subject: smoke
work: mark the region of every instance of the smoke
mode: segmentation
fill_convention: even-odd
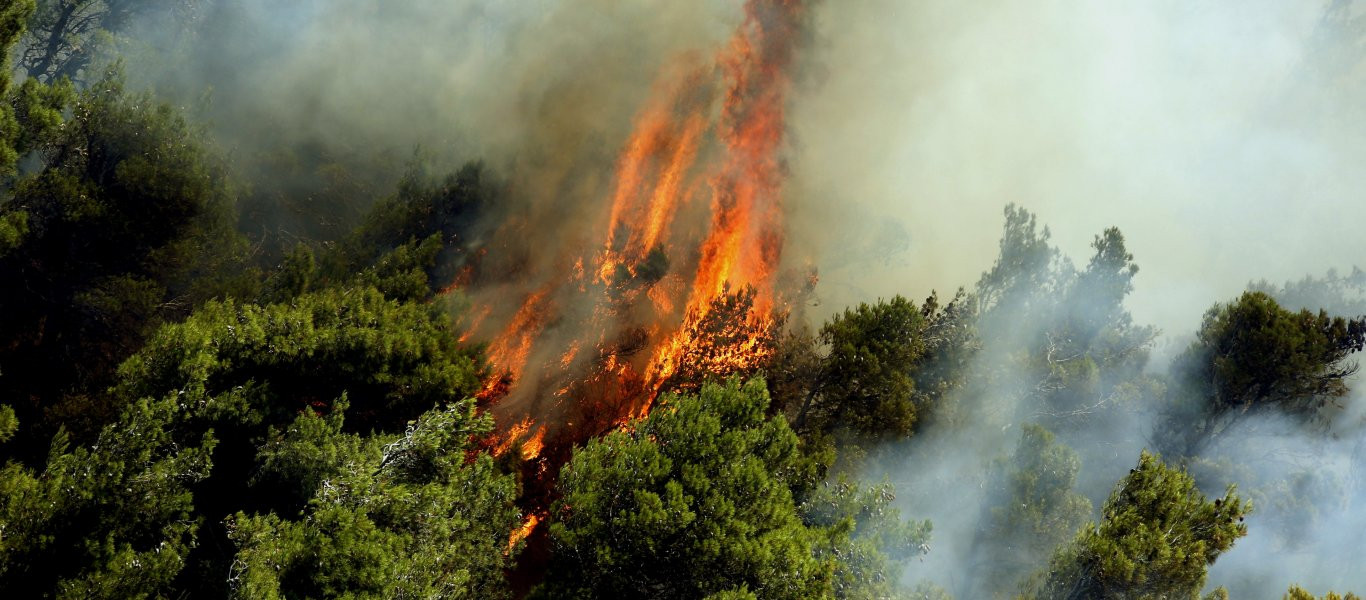
[[[869,0],[815,5],[809,41],[787,107],[785,267],[819,270],[817,320],[848,305],[894,294],[916,297],[972,284],[995,256],[1002,206],[1012,201],[1037,214],[1065,255],[1083,264],[1092,238],[1110,225],[1121,227],[1141,269],[1127,303],[1137,323],[1159,326],[1151,371],[1182,349],[1204,310],[1258,280],[1284,281],[1362,262],[1366,244],[1356,225],[1366,219],[1366,173],[1357,164],[1366,151],[1366,75],[1361,3],[1293,0],[1108,2]],[[493,307],[489,323],[510,323],[546,278],[573,268],[562,251],[604,238],[601,203],[612,195],[617,163],[643,108],[664,93],[658,82],[710,62],[744,19],[740,2],[384,0],[279,1],[203,2],[196,18],[177,28],[150,19],[123,43],[131,78],[192,109],[252,181],[294,182],[309,192],[298,211],[310,217],[345,207],[353,214],[391,189],[417,146],[444,169],[477,158],[508,179],[511,251],[489,266],[509,274],[505,285],[477,291],[475,301]],[[981,518],[1003,499],[991,486],[987,464],[1014,451],[1023,424],[1043,419],[1022,401],[1039,383],[1003,358],[1021,339],[1040,332],[1027,328],[983,332],[985,345],[972,370],[986,382],[911,441],[883,451],[882,474],[897,484],[906,514],[935,521],[935,549],[909,570],[970,598]],[[1219,561],[1210,578],[1250,597],[1276,597],[1293,580],[1318,588],[1366,587],[1322,556],[1353,557],[1362,489],[1355,481],[1363,438],[1356,428],[1324,435],[1277,423],[1243,424],[1269,455],[1299,459],[1240,462],[1242,479],[1210,467],[1201,484],[1216,487],[1226,476],[1270,502],[1285,481],[1322,489],[1313,507],[1261,508],[1249,520],[1250,535]],[[1152,416],[1132,406],[1126,416],[1058,434],[1082,456],[1077,489],[1098,506],[1148,442]],[[258,228],[294,227],[302,219],[264,209],[247,215]],[[560,306],[559,323],[591,323],[591,306]],[[1279,532],[1287,522],[1303,526],[1292,545]],[[1246,455],[1244,448],[1219,447],[1209,457]],[[558,349],[530,357],[541,364],[561,360]]]
[[[695,345],[690,333],[730,291],[751,286],[754,296],[739,296],[749,320],[718,360],[748,362],[759,336],[781,319],[782,167],[790,66],[805,35],[807,5],[791,0],[683,6],[677,3],[411,3],[396,7],[370,0],[336,4],[211,4],[195,42],[167,54],[169,76],[146,70],[139,74],[176,97],[213,84],[205,116],[250,173],[247,179],[270,187],[297,177],[316,197],[316,206],[291,207],[305,214],[346,206],[348,196],[364,198],[396,177],[393,157],[404,144],[427,147],[426,161],[453,165],[461,159],[479,157],[508,181],[487,240],[467,240],[472,278],[462,287],[475,307],[460,326],[488,346],[494,374],[481,397],[506,430],[535,431],[525,418],[577,432],[552,445],[562,450],[638,412],[680,367],[680,356]],[[289,194],[268,190],[248,197],[268,210]],[[174,37],[149,42],[150,47],[178,48]],[[272,221],[270,213],[248,212],[248,221]]]
[[[1219,446],[1205,453],[1207,458],[1192,465],[1192,472],[1211,491],[1236,482],[1241,493],[1251,498],[1256,509],[1248,519],[1249,534],[1210,570],[1210,582],[1226,585],[1233,597],[1276,598],[1289,583],[1297,583],[1317,593],[1366,589],[1366,575],[1359,567],[1360,532],[1366,524],[1366,489],[1361,478],[1366,441],[1360,416],[1342,415],[1337,432],[1306,431],[1301,424],[1265,415],[1239,424]],[[1359,413],[1363,396],[1359,390],[1352,402]]]
[[[557,135],[601,135],[605,143],[620,135],[664,61],[683,50],[702,48],[723,38],[739,13],[734,8],[654,2],[624,4],[599,1],[569,3],[541,0],[514,3],[432,0],[396,4],[372,0],[277,2],[250,0],[246,2],[205,2],[191,32],[137,31],[130,43],[161,50],[160,61],[133,63],[134,75],[185,99],[193,99],[210,90],[209,119],[229,145],[249,145],[255,136],[270,131],[271,141],[298,142],[315,139],[359,150],[409,150],[417,144],[451,147],[463,157],[483,157],[496,162],[508,161]]]
[[[1012,201],[1038,215],[1064,254],[1084,263],[1091,238],[1109,226],[1119,226],[1141,269],[1126,304],[1137,323],[1160,327],[1149,369],[1160,372],[1185,347],[1209,305],[1230,299],[1255,280],[1287,281],[1359,263],[1366,254],[1366,238],[1358,233],[1366,208],[1359,196],[1366,177],[1355,165],[1366,152],[1364,3],[1291,1],[983,2],[875,1],[825,5],[816,16],[817,42],[809,84],[793,103],[793,237],[821,270],[819,317],[858,301],[899,294],[915,297],[972,284],[997,252],[1001,205]],[[1013,454],[1021,423],[1030,420],[1020,401],[1037,382],[1003,364],[991,347],[1009,347],[1006,336],[1038,334],[1025,323],[1022,331],[982,331],[985,347],[970,371],[994,381],[960,423],[931,425],[869,472],[896,482],[904,513],[935,522],[934,550],[907,571],[907,580],[929,578],[961,597],[977,597],[972,569],[984,515],[1003,501],[987,476],[991,460]],[[1209,584],[1231,586],[1237,598],[1279,598],[1288,584],[1297,581],[1317,591],[1363,587],[1352,566],[1319,559],[1356,556],[1361,494],[1345,473],[1358,469],[1362,434],[1260,426],[1254,443],[1273,453],[1321,457],[1323,473],[1310,480],[1328,489],[1307,506],[1259,508],[1249,520],[1250,533],[1217,563]],[[1082,456],[1077,488],[1098,507],[1152,436],[1152,413],[1139,410],[1122,420],[1059,435]],[[1246,460],[1228,448],[1214,451],[1243,466],[1243,491],[1266,500],[1308,465]],[[1302,524],[1300,545],[1288,549],[1271,520],[1316,513]],[[1205,474],[1206,492],[1221,491],[1219,478]],[[1337,422],[1360,422],[1351,410]]]
[[[817,16],[819,80],[794,102],[793,129],[801,145],[793,169],[803,235],[818,242],[824,294],[831,311],[865,297],[923,293],[965,285],[992,260],[1001,206],[1012,201],[1039,215],[1066,254],[1081,256],[1092,236],[1111,225],[1122,228],[1142,268],[1131,305],[1137,319],[1171,332],[1189,330],[1212,301],[1234,295],[1253,279],[1284,281],[1332,267],[1347,268],[1366,254],[1366,240],[1356,232],[1366,208],[1355,196],[1366,176],[1355,166],[1363,150],[1361,25],[1325,17],[1329,3],[1288,0],[1237,2],[1151,0],[1138,3],[875,1],[824,6]],[[894,259],[862,253],[856,239],[904,229],[905,253]]]
[[[617,150],[657,74],[681,53],[708,51],[726,37],[740,19],[738,7],[729,3],[611,2],[428,0],[398,3],[368,0],[286,2],[199,0],[194,18],[170,23],[163,19],[145,19],[120,44],[132,83],[155,87],[160,95],[186,107],[209,128],[247,181],[258,182],[244,204],[248,229],[298,228],[303,237],[339,237],[374,200],[390,193],[417,148],[437,172],[452,170],[463,161],[482,160],[497,173],[515,173],[518,196],[537,206],[573,204],[575,195],[602,192]]]

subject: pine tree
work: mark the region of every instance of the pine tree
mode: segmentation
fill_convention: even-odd
[[[912,551],[928,537],[928,524],[902,524],[888,507],[890,491],[884,488],[864,490],[845,484],[813,491],[815,464],[799,450],[797,437],[781,417],[765,417],[768,398],[762,379],[742,385],[734,380],[724,385],[706,384],[696,396],[667,396],[648,416],[579,449],[561,472],[558,487],[562,497],[552,508],[550,532],[555,554],[538,597],[618,598],[622,597],[695,598],[724,593],[732,597],[778,598],[871,597],[894,586],[895,572],[887,562]],[[808,496],[808,502],[799,506],[796,496]]]
[[[1099,525],[1086,527],[1069,546],[1057,552],[1047,570],[1027,588],[1027,597],[1054,599],[1123,599],[1127,600],[1198,599],[1205,582],[1207,568],[1248,531],[1242,520],[1251,507],[1229,489],[1224,497],[1209,501],[1195,487],[1194,481],[1186,472],[1165,465],[1157,456],[1143,452],[1136,468],[1120,481],[1102,509],[1103,519]]]

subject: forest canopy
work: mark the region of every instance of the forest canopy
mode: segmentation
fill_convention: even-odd
[[[0,502],[0,596],[19,598],[880,598],[1353,599],[1366,583],[1359,569],[1366,431],[1357,362],[1366,345],[1366,272],[1322,259],[1284,284],[1263,278],[1200,300],[1180,331],[1162,331],[1137,299],[1142,286],[1167,286],[1142,253],[1169,241],[1138,236],[1124,220],[1078,231],[1055,210],[991,191],[994,242],[965,257],[888,225],[838,237],[868,187],[837,161],[803,172],[803,151],[823,156],[841,142],[799,120],[840,113],[810,98],[842,69],[828,31],[857,10],[801,0],[751,0],[728,7],[501,7],[471,0],[452,7],[357,0],[286,7],[215,0],[11,0],[0,5]],[[1366,6],[1332,0],[1319,7],[1305,80],[1358,91]],[[958,276],[955,290],[903,279],[883,298],[862,288],[905,250]],[[642,26],[672,23],[669,36]]]

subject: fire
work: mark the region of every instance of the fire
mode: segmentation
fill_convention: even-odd
[[[527,362],[529,353],[538,333],[544,324],[544,316],[548,308],[545,304],[548,291],[542,290],[528,296],[503,332],[489,348],[489,359],[491,364],[515,379],[521,372]]]
[[[501,436],[493,447],[492,454],[496,456],[501,456],[511,449],[518,441],[522,440],[533,425],[532,419],[528,417],[510,428]]]
[[[534,513],[526,515],[521,526],[511,532],[511,533],[505,554],[509,554],[516,548],[517,544],[528,537],[540,522],[541,517]]]
[[[523,460],[532,460],[538,457],[543,447],[543,442],[546,431],[544,427],[538,429],[532,438],[523,443],[521,449],[521,453]]]
[[[470,281],[466,290],[475,306],[468,335],[488,341],[488,357],[493,371],[480,395],[481,405],[493,414],[500,430],[487,446],[500,456],[516,447],[533,474],[564,461],[571,446],[648,413],[656,395],[704,375],[754,371],[770,359],[786,310],[778,274],[784,241],[782,156],[789,74],[805,13],[803,0],[747,0],[744,23],[709,62],[690,55],[669,66],[632,122],[633,128],[617,154],[611,183],[601,186],[595,228],[556,221],[548,226],[566,234],[538,237],[529,249],[541,262],[489,253],[488,260],[503,260],[512,270],[489,282]],[[497,238],[526,240],[534,216],[507,225]],[[534,515],[513,538],[513,545],[535,527]]]
[[[770,296],[781,247],[781,170],[777,155],[782,141],[785,94],[790,83],[781,67],[790,61],[794,22],[778,20],[776,25],[761,22],[752,3],[744,25],[719,60],[729,82],[719,130],[728,160],[712,180],[712,223],[710,233],[702,245],[702,256],[687,305],[687,316],[699,320],[705,318],[714,302],[726,292],[728,286],[738,284],[753,286],[767,293],[758,307],[760,320],[769,318],[774,307]],[[693,341],[687,327],[679,329],[668,343],[661,345],[651,360],[648,371],[653,380],[663,382],[677,370],[679,357]],[[799,12],[800,6],[793,2],[785,7]]]

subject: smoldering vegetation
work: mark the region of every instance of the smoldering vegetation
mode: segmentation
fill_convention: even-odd
[[[327,504],[374,508],[391,548],[442,544],[481,559],[473,568],[454,555],[403,563],[394,571],[477,572],[463,590],[491,595],[722,593],[782,596],[756,578],[702,583],[670,572],[724,568],[684,560],[668,518],[617,531],[565,502],[636,497],[651,518],[723,488],[758,484],[781,511],[746,496],[733,504],[789,520],[766,526],[806,545],[784,572],[828,573],[800,592],[921,598],[1192,597],[1280,598],[1293,583],[1314,592],[1365,590],[1366,397],[1355,365],[1366,335],[1365,208],[1366,3],[1350,0],[1077,2],[582,2],[185,0],[172,2],[40,2],[10,55],[15,80],[56,84],[51,99],[23,96],[16,174],[4,180],[0,264],[30,291],[0,297],[28,325],[0,328],[0,378],[19,417],[18,438],[0,411],[0,438],[15,491],[66,480],[73,447],[95,462],[112,434],[150,424],[176,437],[126,452],[152,457],[146,472],[175,471],[197,508],[162,502],[170,568],[149,589],[205,594],[325,596],[349,586],[298,573],[327,559]],[[635,139],[647,139],[646,170],[662,180],[690,115],[709,123],[730,118],[725,53],[752,59],[735,41],[768,11],[798,10],[794,59],[757,72],[782,71],[781,140],[763,160],[779,178],[782,229],[764,290],[725,288],[708,320],[687,311],[728,149],[713,124],[685,166],[676,237],[595,276],[594,253],[621,251],[633,229],[606,219]],[[218,220],[112,268],[75,248],[77,275],[48,276],[49,233],[96,236],[101,229],[48,225],[81,211],[31,208],[62,201],[88,147],[62,131],[100,136],[97,95],[52,112],[82,126],[45,130],[34,107],[103,87],[132,107],[164,102],[189,122],[146,132],[200,140],[206,176],[150,189],[205,190]],[[367,317],[356,353],[328,365],[328,330],[281,358],[214,342],[213,370],[149,381],[202,331],[256,327],[288,340],[290,319],[335,305]],[[384,528],[433,515],[389,498],[400,481],[441,506],[464,506],[459,486],[480,488],[476,542]],[[691,335],[679,356],[712,362],[651,382],[645,364],[672,327]],[[739,477],[708,460],[687,461],[697,439],[722,438],[729,462],[761,455],[769,474]],[[121,409],[162,389],[203,394],[198,409]],[[69,510],[104,527],[121,511],[162,515],[130,501]],[[504,355],[519,353],[527,371],[553,373],[510,394]],[[35,541],[65,513],[30,510],[26,528]],[[632,397],[567,409],[554,387],[601,398]],[[392,347],[422,347],[441,368],[411,364]],[[660,106],[671,126],[643,137],[649,110]],[[64,544],[47,541],[14,561],[50,559]],[[52,35],[66,7],[86,28]],[[538,425],[569,434],[543,454]],[[766,384],[708,386],[728,376],[764,376]],[[735,429],[691,431],[678,414]],[[431,404],[438,384],[465,403]],[[215,427],[237,458],[213,450]],[[180,259],[202,245],[223,257]],[[199,175],[199,152],[178,167]],[[196,578],[232,567],[228,581]],[[674,477],[655,491],[629,486]],[[117,495],[121,479],[89,493]],[[647,304],[671,293],[667,311]]]

